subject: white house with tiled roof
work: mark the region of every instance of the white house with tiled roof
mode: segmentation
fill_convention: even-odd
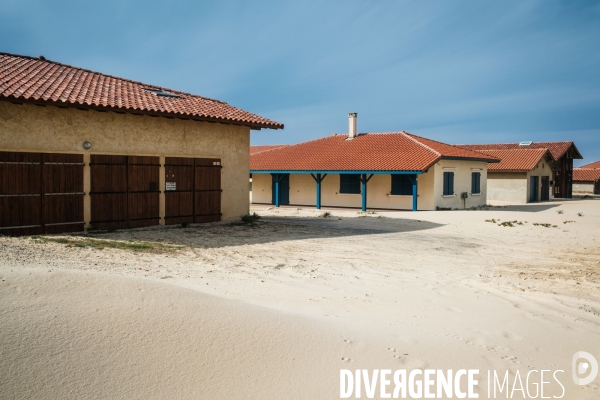
[[[486,204],[486,183],[488,163],[499,162],[494,157],[402,132],[356,134],[356,113],[349,113],[349,134],[337,135],[251,154],[252,190],[252,202],[262,204],[340,207],[412,210],[459,209]]]

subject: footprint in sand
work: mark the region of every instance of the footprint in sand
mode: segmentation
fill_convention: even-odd
[[[395,353],[397,352],[397,349],[395,348],[391,348],[391,347],[387,349],[387,350],[393,353]],[[394,354],[393,357],[394,358],[401,359],[403,356],[399,354]],[[404,354],[404,356],[408,356],[408,354]]]
[[[519,362],[516,356],[504,356],[500,358],[504,360],[512,361],[513,363],[520,364],[520,360]]]
[[[348,362],[352,361],[352,359],[344,357],[342,357],[341,360],[343,362]]]
[[[507,349],[502,347],[490,346],[480,346],[484,349],[488,351],[493,352],[506,351]]]

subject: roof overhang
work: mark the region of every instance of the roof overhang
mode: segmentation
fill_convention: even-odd
[[[252,170],[251,168],[250,173],[257,174],[312,174],[316,173],[325,174],[387,174],[385,175],[394,174],[423,174],[423,171],[399,171],[395,170],[389,171],[356,170]]]
[[[17,104],[30,104],[40,106],[53,106],[61,108],[73,108],[81,110],[92,110],[102,112],[113,112],[123,114],[141,115],[153,117],[175,118],[179,119],[188,120],[217,123],[242,126],[246,126],[253,130],[268,129],[283,129],[285,125],[280,123],[274,124],[259,124],[213,117],[176,113],[137,109],[121,107],[116,107],[92,105],[83,103],[77,103],[58,101],[37,100],[0,96],[0,101],[5,101]]]
[[[442,156],[441,159],[444,160],[449,160],[470,161],[477,161],[491,163],[500,163],[501,161],[500,159],[494,158],[476,158],[458,157],[446,156]]]
[[[583,159],[583,157],[577,148],[574,142],[571,145],[572,150],[573,148],[575,155],[574,153],[572,159]]]

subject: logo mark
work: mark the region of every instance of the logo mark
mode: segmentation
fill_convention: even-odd
[[[572,360],[572,377],[575,384],[580,385],[586,385],[592,382],[596,377],[598,373],[598,363],[594,356],[589,353],[583,351],[579,351],[574,354]],[[588,377],[582,378],[578,377],[587,373],[589,373]]]

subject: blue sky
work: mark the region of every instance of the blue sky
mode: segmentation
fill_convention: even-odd
[[[105,1],[101,2],[0,0],[0,51],[36,56],[115,75],[215,98],[286,124],[285,130],[252,132],[251,144],[292,143],[347,131],[347,112],[357,111],[359,132],[406,131],[450,143],[573,140],[586,158],[575,165],[600,160],[600,1],[389,1],[196,1]]]

